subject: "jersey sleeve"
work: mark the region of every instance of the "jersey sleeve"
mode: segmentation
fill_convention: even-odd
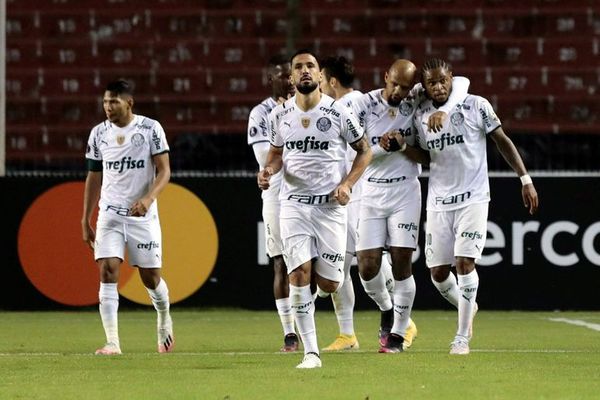
[[[151,147],[151,155],[156,155],[164,153],[170,151],[167,141],[165,132],[161,124],[156,120],[152,130],[152,135],[150,149]]]
[[[354,100],[351,107],[353,112],[357,119],[359,126],[364,129],[366,125],[366,121],[369,111],[370,106],[369,95],[370,94],[366,93]]]
[[[90,132],[87,143],[85,156],[86,160],[87,169],[90,171],[102,171],[102,155],[100,150],[99,141],[99,126],[95,126]]]
[[[479,100],[477,103],[478,111],[478,115],[479,121],[486,135],[492,132],[496,129],[501,126],[501,121],[500,121],[488,100],[484,98],[479,98]]]
[[[247,141],[248,145],[253,145],[260,142],[269,142],[269,135],[268,114],[265,112],[261,112],[260,105],[253,108],[249,116],[247,130]]]
[[[272,145],[280,148],[284,146],[283,139],[279,131],[280,115],[279,116],[280,107],[275,107],[268,116],[269,132],[270,130],[269,136],[269,140]]]
[[[414,143],[415,146],[425,150],[428,150],[427,146],[425,142],[425,138],[421,122],[420,122],[422,118],[422,114],[417,110],[413,118]]]
[[[340,118],[341,136],[344,137],[347,143],[351,144],[356,142],[362,138],[364,134],[364,129],[360,125],[360,124],[354,113],[344,107],[338,107],[337,110],[340,114]]]

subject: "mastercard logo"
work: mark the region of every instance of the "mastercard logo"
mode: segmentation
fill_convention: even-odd
[[[81,224],[84,182],[69,182],[52,187],[35,199],[23,217],[18,234],[18,252],[21,265],[28,279],[45,296],[64,305],[79,306],[98,304],[99,272],[94,260],[93,251],[82,241]],[[196,292],[208,279],[215,265],[218,252],[218,234],[214,218],[204,203],[192,191],[170,182],[158,198],[163,240],[163,258],[162,275],[168,285],[172,304],[182,301]],[[118,286],[120,295],[139,304],[151,305],[151,301],[136,269],[130,266],[126,259],[121,268]]]

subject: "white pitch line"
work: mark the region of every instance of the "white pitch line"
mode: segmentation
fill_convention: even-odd
[[[170,357],[183,356],[187,357],[192,356],[230,356],[234,357],[239,356],[253,356],[276,355],[286,357],[292,357],[295,353],[265,352],[173,352]],[[553,354],[576,353],[589,353],[589,350],[542,349],[471,349],[471,352],[483,354],[488,353],[512,353],[516,354],[531,353],[548,353]],[[57,357],[61,356],[66,357],[91,357],[101,359],[108,358],[104,356],[96,356],[92,353],[69,353],[47,352],[30,352],[28,353],[0,353],[0,358],[17,357]],[[446,349],[432,348],[427,349],[411,349],[405,353],[438,353],[447,354]],[[347,352],[339,352],[325,353],[327,356],[331,355],[352,354],[377,354],[376,350],[355,350]],[[123,356],[146,356],[151,357],[153,356],[162,357],[166,356],[155,353],[124,353]],[[113,357],[121,357],[119,356],[110,356]]]
[[[555,322],[561,322],[573,325],[585,327],[600,332],[600,324],[590,323],[582,320],[563,318],[548,318],[548,320]]]

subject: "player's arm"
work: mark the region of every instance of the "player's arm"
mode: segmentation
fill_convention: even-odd
[[[270,142],[266,141],[255,142],[252,146],[253,151],[258,164],[262,170],[267,163],[267,159],[268,153],[270,149]]]
[[[429,130],[437,133],[441,131],[446,118],[452,109],[467,96],[470,83],[470,79],[460,76],[452,78],[452,90],[445,104],[440,107],[439,110],[430,115],[427,126]]]
[[[343,182],[349,183],[351,188],[358,181],[371,161],[372,157],[372,152],[365,135],[363,135],[361,139],[349,145],[357,152],[357,154],[353,162],[351,169],[346,177]]]
[[[359,140],[352,143],[350,145],[357,153],[350,170],[345,178],[335,190],[333,194],[335,199],[342,205],[349,203],[352,188],[360,178],[371,161],[372,157],[372,152],[365,135],[364,134]]]
[[[399,131],[391,131],[384,134],[380,142],[380,146],[390,152],[398,151],[401,152],[412,161],[425,165],[429,165],[430,161],[430,157],[429,152],[426,151],[417,146],[408,145],[405,139]]]
[[[265,166],[262,170],[258,172],[257,177],[258,185],[260,189],[265,190],[269,188],[270,184],[269,182],[271,177],[281,170],[283,163],[282,154],[283,156],[283,147],[277,147],[271,144],[267,157]]]
[[[102,179],[102,170],[89,170],[86,179],[84,189],[83,214],[81,222],[82,228],[82,239],[90,248],[94,249],[95,233],[91,224],[91,218],[94,210],[98,202],[100,195]]]
[[[523,161],[517,149],[512,141],[505,133],[501,127],[498,127],[489,134],[489,135],[495,143],[497,148],[505,160],[517,174],[520,178],[522,183],[522,196],[525,207],[528,208],[530,214],[534,214],[538,210],[539,202],[537,192],[527,171]]]
[[[162,152],[164,153],[157,154],[152,157],[153,162],[156,168],[156,177],[147,194],[135,202],[132,206],[130,212],[131,216],[144,216],[152,204],[169,182],[171,173],[170,166],[169,152]]]

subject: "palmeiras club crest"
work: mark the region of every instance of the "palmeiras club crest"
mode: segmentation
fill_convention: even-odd
[[[325,117],[322,117],[317,120],[316,125],[319,130],[323,132],[325,132],[329,130],[332,124],[329,118]]]

